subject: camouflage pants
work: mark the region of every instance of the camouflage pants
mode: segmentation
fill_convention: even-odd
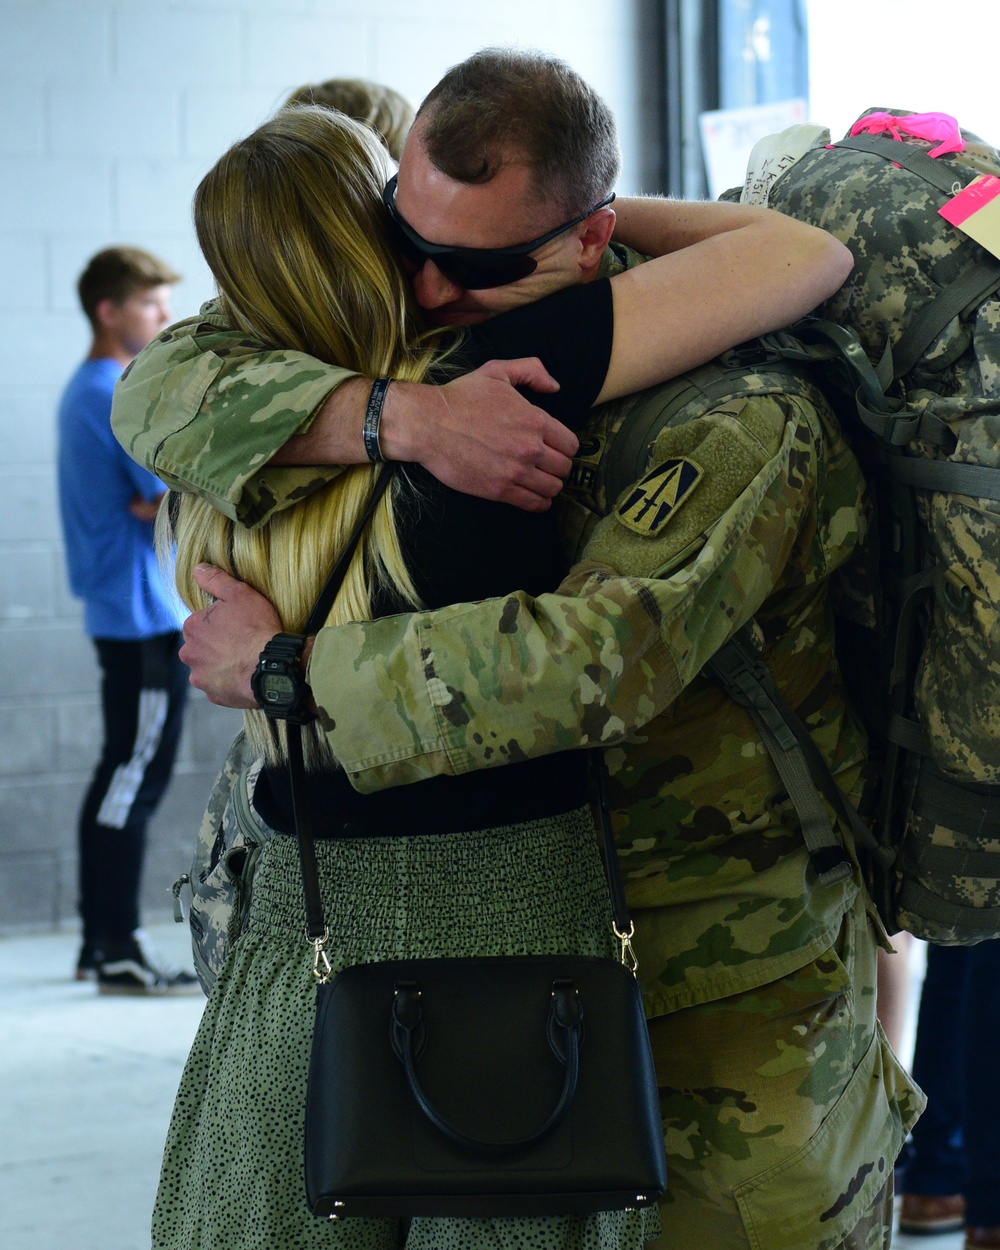
[[[875,938],[860,900],[846,916],[836,945],[821,957],[776,983],[649,1021],[658,1075],[669,1169],[669,1190],[662,1207],[663,1235],[651,1245],[664,1250],[887,1250],[891,1228],[893,1164],[906,1134],[922,1108],[922,1098],[894,1058],[875,1021]]]

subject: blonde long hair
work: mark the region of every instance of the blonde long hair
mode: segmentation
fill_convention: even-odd
[[[218,285],[221,302],[230,324],[271,347],[293,349],[371,377],[386,376],[414,381],[423,379],[441,344],[441,332],[424,332],[417,323],[409,287],[399,270],[388,241],[381,190],[391,171],[384,147],[370,129],[324,108],[286,109],[230,149],[204,178],[195,194],[194,213],[198,240]],[[200,561],[215,564],[252,585],[274,603],[286,630],[300,633],[337,556],[345,546],[370,497],[377,468],[358,465],[254,530],[233,522],[202,498],[186,494],[171,511],[178,590],[193,612],[207,606],[208,599],[193,580],[193,569]],[[400,548],[392,490],[380,503],[329,616],[330,625],[370,618],[376,588],[389,585],[406,603],[418,600]],[[259,711],[246,713],[248,738],[271,762],[284,757],[284,733]],[[325,739],[318,731],[305,734],[307,757],[312,767],[330,757]]]

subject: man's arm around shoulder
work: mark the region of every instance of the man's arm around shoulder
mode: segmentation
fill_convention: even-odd
[[[138,356],[116,387],[113,415],[115,433],[130,455],[175,489],[203,495],[228,516],[252,527],[332,479],[345,465],[367,462],[362,430],[372,381],[291,350],[271,349],[230,328],[211,303],[197,316],[168,329]],[[558,421],[533,406],[513,388],[522,385],[550,391],[558,386],[536,360],[490,363],[441,387],[394,381],[386,397],[379,440],[385,458],[421,464],[452,488],[536,511],[545,510],[561,488],[577,446],[576,437]]]
[[[268,479],[267,463],[289,438],[306,427],[334,389],[355,374],[294,351],[271,349],[229,327],[214,304],[207,304],[199,315],[169,328],[140,353],[116,386],[112,415],[114,432],[129,454],[174,489],[201,494],[228,516],[251,525],[336,475],[339,468],[282,470],[276,482]]]

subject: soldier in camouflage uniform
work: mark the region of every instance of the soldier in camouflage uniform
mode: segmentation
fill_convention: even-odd
[[[820,394],[764,388],[658,437],[648,476],[617,500],[605,500],[590,484],[628,409],[628,401],[596,411],[584,437],[577,471],[559,506],[569,548],[580,561],[555,594],[521,595],[324,630],[316,638],[308,673],[319,714],[337,757],[363,792],[598,743],[607,749],[612,798],[660,1084],[671,1179],[664,1209],[663,1247],[871,1248],[888,1245],[892,1163],[921,1103],[874,1024],[876,931],[858,873],[821,885],[809,861],[795,814],[749,716],[700,670],[737,628],[756,615],[779,690],[800,713],[847,791],[857,783],[864,754],[863,735],[843,704],[834,663],[826,580],[853,553],[863,523],[862,476]],[[125,445],[173,485],[203,493],[230,514],[255,524],[329,478],[332,469],[280,469],[271,458],[325,401],[344,373],[287,352],[263,352],[211,311],[164,336],[133,370],[117,397],[116,428]],[[203,583],[219,600],[189,623],[188,655],[194,662],[210,636],[227,642],[241,620],[240,651],[254,654],[278,627],[261,597],[215,570]]]

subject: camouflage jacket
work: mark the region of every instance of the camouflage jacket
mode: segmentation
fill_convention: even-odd
[[[834,661],[826,579],[852,552],[859,534],[861,477],[851,453],[817,408],[797,398],[748,398],[661,437],[656,455],[663,465],[682,456],[703,468],[703,480],[656,537],[624,526],[621,504],[592,528],[577,564],[557,592],[532,599],[524,594],[323,631],[317,639],[309,676],[334,752],[362,791],[408,783],[436,773],[458,773],[579,746],[605,746],[611,775],[611,796],[648,1009],[655,1015],[764,984],[801,966],[829,946],[858,883],[819,886],[810,867],[795,815],[751,720],[701,669],[734,629],[755,615],[765,634],[768,664],[849,791],[855,785],[864,752],[863,734],[843,706]]]
[[[648,1012],[653,1016],[762,985],[803,966],[830,946],[858,888],[858,879],[821,887],[810,866],[794,812],[751,721],[700,669],[736,628],[756,615],[781,692],[799,710],[848,791],[856,784],[864,754],[864,736],[840,698],[827,593],[828,576],[853,554],[863,523],[861,473],[821,396],[765,394],[742,397],[658,438],[652,462],[664,469],[687,460],[701,473],[694,490],[676,503],[654,533],[628,507],[628,491],[611,514],[583,487],[589,476],[581,471],[560,506],[569,548],[580,561],[556,592],[533,599],[524,594],[325,630],[318,637],[308,674],[334,751],[359,790],[368,791],[576,747],[604,746],[612,776],[612,797]],[[225,349],[217,321],[190,330],[183,355],[168,335],[146,350],[145,377],[172,370],[171,392],[191,396],[196,410],[167,416],[155,392],[123,390],[116,415],[118,435],[162,475],[166,466],[151,456],[160,426],[179,437],[198,420],[210,433],[190,445],[197,472],[190,485],[232,509],[240,493],[231,453],[212,450],[213,405],[223,426],[239,418],[243,463],[260,464],[291,432],[274,394],[290,363],[281,359],[267,396],[277,421],[256,421],[251,371],[224,407],[200,384],[186,389],[185,376],[197,374],[200,335],[213,354]],[[582,467],[600,455],[618,415],[613,404],[596,412],[583,438]],[[290,502],[302,484],[291,475],[281,500]],[[177,485],[182,462],[176,454],[167,471]],[[269,367],[261,361],[252,366],[266,385]]]
[[[293,350],[268,349],[229,327],[216,301],[208,301],[196,316],[177,323],[158,336],[126,369],[116,388],[111,419],[116,436],[131,456],[141,464],[156,465],[156,473],[170,488],[204,495],[226,515],[250,527],[258,526],[275,508],[289,505],[338,474],[339,468],[271,468],[266,463],[289,438],[308,429],[314,415],[336,386],[356,374]]]

